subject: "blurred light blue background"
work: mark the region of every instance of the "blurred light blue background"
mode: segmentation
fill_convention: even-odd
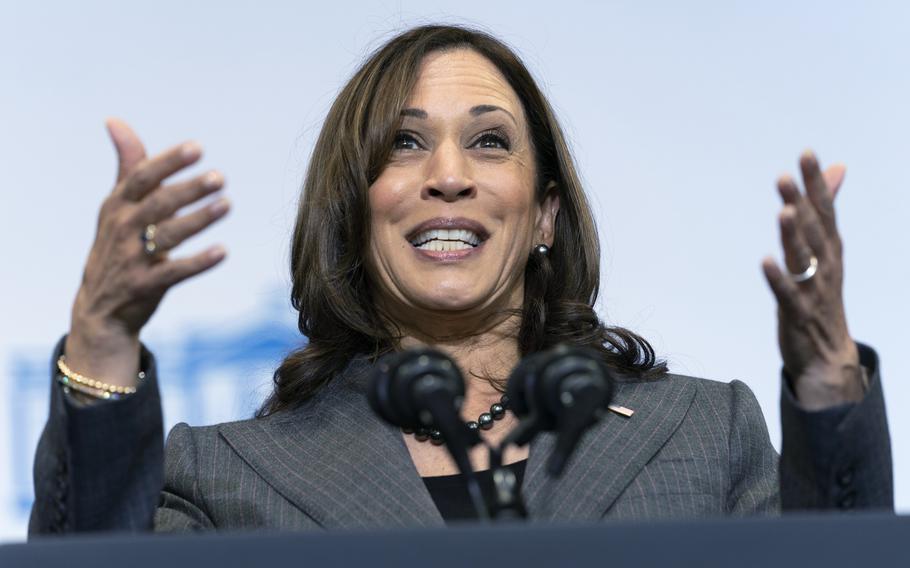
[[[166,422],[204,423],[248,416],[268,390],[271,370],[298,338],[288,300],[287,253],[298,189],[311,148],[334,94],[372,48],[411,25],[432,22],[468,23],[493,32],[520,51],[553,102],[569,136],[597,212],[603,246],[603,288],[598,307],[604,318],[644,333],[677,372],[723,380],[742,379],[754,389],[764,409],[775,445],[780,443],[775,307],[758,266],[763,255],[778,254],[776,176],[795,171],[799,151],[812,146],[824,162],[844,161],[849,169],[837,209],[846,247],[848,317],[853,336],[876,346],[881,356],[894,445],[898,508],[910,511],[910,417],[899,410],[910,400],[910,364],[904,355],[908,314],[906,244],[908,203],[910,4],[903,2],[447,2],[158,2],[3,2],[0,6],[0,232],[0,253],[4,266],[0,307],[0,540],[24,539],[33,448],[45,416],[50,349],[68,326],[69,311],[93,235],[98,206],[112,186],[116,160],[103,128],[103,118],[118,115],[132,124],[153,153],[186,139],[197,139],[206,147],[202,167],[223,170],[234,209],[226,222],[184,246],[186,253],[220,241],[229,248],[229,260],[216,271],[171,291],[143,337],[163,362]]]

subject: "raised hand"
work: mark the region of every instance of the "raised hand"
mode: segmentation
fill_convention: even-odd
[[[141,141],[125,123],[112,118],[106,125],[119,157],[119,165],[116,186],[101,207],[96,235],[72,311],[71,327],[65,348],[69,366],[82,374],[107,383],[128,386],[135,384],[138,369],[139,333],[155,311],[167,290],[172,286],[213,267],[225,257],[225,250],[218,245],[192,256],[176,259],[170,258],[168,252],[188,238],[202,231],[227,213],[230,205],[224,197],[188,214],[176,216],[177,211],[221,189],[224,179],[216,172],[209,172],[182,182],[162,185],[168,177],[197,162],[201,156],[201,149],[196,143],[184,143],[148,159]]]
[[[817,410],[848,402],[859,401],[863,395],[863,380],[857,348],[848,330],[842,293],[843,277],[842,243],[835,221],[834,199],[844,179],[845,169],[841,164],[830,167],[823,174],[814,153],[807,151],[800,157],[800,167],[806,192],[802,193],[790,176],[783,176],[778,181],[778,189],[784,203],[779,217],[781,236],[786,267],[782,268],[770,256],[764,259],[762,265],[765,276],[778,302],[778,337],[785,370],[792,379],[797,398],[806,409]]]

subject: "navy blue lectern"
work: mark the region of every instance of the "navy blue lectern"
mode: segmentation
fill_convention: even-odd
[[[104,535],[35,540],[29,543],[0,546],[0,568],[64,566],[68,568],[183,568],[209,566],[220,568],[274,566],[317,567],[469,567],[473,568],[599,566],[644,568],[649,567],[765,567],[834,568],[910,567],[910,517],[887,515],[854,515],[684,522],[604,523],[593,525],[551,525],[535,524],[483,526],[475,525],[430,530],[300,533],[260,533],[181,535]]]

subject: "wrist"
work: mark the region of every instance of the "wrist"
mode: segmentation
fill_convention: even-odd
[[[67,336],[64,348],[67,364],[77,373],[108,384],[129,387],[135,386],[138,382],[139,362],[141,347],[138,336],[118,330],[92,325],[85,322],[78,322],[74,319],[70,332]]]
[[[128,346],[137,346],[139,342],[139,335],[138,331],[131,330],[119,322],[106,318],[84,313],[74,307],[71,317],[70,329],[67,341],[68,346],[71,338],[81,346],[96,352],[102,353],[106,350],[112,352],[117,352]]]
[[[865,394],[867,380],[859,359],[859,354],[855,344],[851,340],[850,345],[829,359],[811,364],[795,377],[793,383],[793,390],[801,405],[808,410],[820,410],[844,404],[856,403],[862,400]]]

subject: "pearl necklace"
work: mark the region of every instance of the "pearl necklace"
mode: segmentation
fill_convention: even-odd
[[[492,428],[495,421],[503,419],[509,406],[509,399],[507,395],[502,395],[499,402],[493,404],[488,412],[481,413],[476,421],[471,421],[465,422],[469,429],[474,430],[488,430]],[[435,428],[426,428],[422,427],[417,429],[401,428],[405,434],[413,434],[416,440],[420,442],[424,442],[430,440],[433,445],[442,445],[444,442],[441,432]]]

